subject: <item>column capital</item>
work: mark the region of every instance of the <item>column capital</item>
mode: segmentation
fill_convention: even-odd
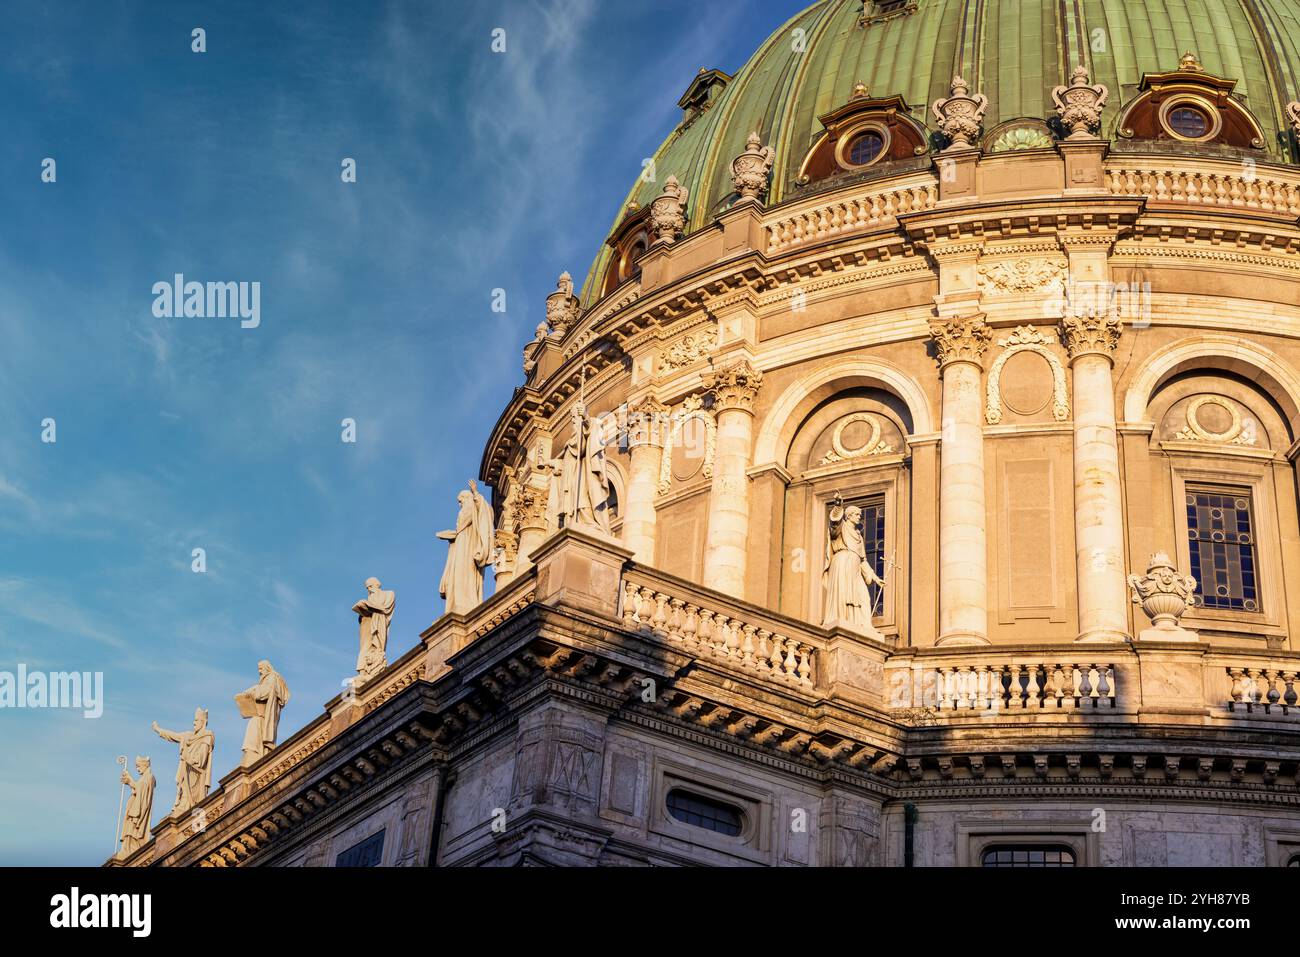
[[[1068,309],[1060,321],[1061,339],[1067,350],[1071,362],[1085,355],[1099,355],[1113,362],[1113,355],[1121,336],[1121,321],[1115,313],[1099,314],[1094,310],[1076,312]]]
[[[929,327],[941,371],[950,365],[959,362],[968,362],[980,365],[980,356],[991,340],[992,330],[984,321],[985,315],[979,313],[971,315],[940,318],[931,320]]]
[[[702,382],[706,389],[714,395],[716,411],[739,410],[752,413],[753,402],[762,383],[763,375],[748,359],[743,357],[737,360],[714,366],[712,370],[702,376]]]
[[[670,408],[651,393],[631,401],[627,405],[627,441],[629,448],[655,447],[663,448]]]

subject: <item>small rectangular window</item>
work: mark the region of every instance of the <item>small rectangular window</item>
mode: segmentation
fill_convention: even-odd
[[[1031,868],[1050,867],[1055,868],[1072,867],[1076,865],[1075,853],[1070,847],[1063,845],[995,845],[985,849],[981,856],[981,866],[988,868]]]
[[[1206,487],[1188,487],[1186,497],[1187,528],[1191,573],[1197,582],[1195,603],[1199,608],[1259,612],[1256,552],[1250,492],[1241,489]]]
[[[385,829],[380,831],[339,854],[336,860],[336,867],[376,867],[381,864],[385,833]]]

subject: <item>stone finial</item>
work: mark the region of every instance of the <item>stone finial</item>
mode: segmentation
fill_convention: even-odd
[[[1128,580],[1133,602],[1140,605],[1154,626],[1142,632],[1139,637],[1148,640],[1197,640],[1196,634],[1181,628],[1180,621],[1187,608],[1192,604],[1197,583],[1193,577],[1180,575],[1166,552],[1159,552],[1151,556],[1145,576],[1129,575]]]
[[[930,322],[930,331],[941,370],[952,363],[962,361],[979,364],[982,353],[991,340],[992,331],[984,321],[983,313],[969,316],[934,320]]]
[[[1297,138],[1300,138],[1300,101],[1290,101],[1285,108],[1285,113]]]
[[[766,196],[770,172],[775,158],[775,152],[771,146],[764,146],[758,132],[752,132],[748,137],[746,150],[735,158],[732,163],[732,179],[734,190],[740,194],[742,201],[750,200],[761,201]]]
[[[689,192],[674,176],[670,175],[666,181],[662,192],[650,205],[650,227],[657,244],[671,245],[683,231],[686,223],[685,213]]]
[[[936,100],[932,106],[932,112],[940,130],[950,141],[949,149],[957,150],[972,148],[982,132],[982,121],[988,106],[988,98],[982,93],[970,94],[969,86],[961,76],[954,76],[950,88],[951,94],[948,98]]]
[[[702,376],[702,382],[706,389],[713,394],[715,401],[715,410],[725,411],[734,409],[752,411],[753,402],[762,383],[763,374],[747,360],[743,358],[737,361],[714,367],[712,371]]]
[[[868,98],[869,94],[869,89],[865,83],[857,82],[854,86],[850,98],[850,102],[860,99]]]
[[[1187,72],[1204,72],[1204,69],[1194,52],[1188,51],[1180,58],[1179,65],[1179,70]]]
[[[1109,94],[1108,88],[1101,84],[1091,85],[1087,68],[1080,64],[1073,72],[1069,86],[1057,86],[1051,93],[1062,122],[1070,131],[1069,139],[1095,139],[1093,131],[1100,127],[1102,110],[1107,101]]]
[[[579,303],[573,292],[573,280],[567,271],[561,273],[557,282],[557,289],[546,298],[546,322],[550,329],[563,335],[577,318],[579,310]]]

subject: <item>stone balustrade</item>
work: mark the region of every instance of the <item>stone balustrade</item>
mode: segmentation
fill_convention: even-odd
[[[757,620],[738,607],[730,607],[722,600],[692,595],[689,589],[638,575],[635,579],[630,575],[624,578],[621,599],[621,614],[625,627],[631,630],[650,630],[698,658],[708,658],[754,675],[782,683],[811,689],[814,683],[819,647],[809,636],[796,634],[772,621]]]
[[[933,666],[934,681],[933,701],[926,703],[932,711],[1005,711],[1012,712],[1082,709],[1113,709],[1117,702],[1115,666],[1109,663],[1048,661],[1041,663],[993,663],[948,664]]]
[[[1300,673],[1293,662],[1290,666],[1271,666],[1229,667],[1225,669],[1231,683],[1227,707],[1230,712],[1245,713],[1258,713],[1287,716],[1300,714],[1296,706],[1299,695],[1296,686],[1300,679]]]
[[[1181,203],[1191,205],[1243,208],[1292,217],[1300,214],[1300,182],[1270,170],[1262,171],[1237,165],[1218,170],[1192,167],[1185,164],[1163,163],[1140,167],[1126,156],[1124,165],[1108,165],[1105,171],[1105,185],[1108,192],[1118,196],[1144,196],[1155,202]]]
[[[929,176],[922,180],[899,183],[862,195],[837,199],[832,197],[823,198],[819,204],[786,213],[774,221],[767,222],[769,254],[785,250],[830,237],[867,229],[892,222],[898,215],[933,208],[938,200],[938,184]]]

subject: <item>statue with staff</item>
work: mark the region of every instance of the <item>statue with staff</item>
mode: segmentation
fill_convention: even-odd
[[[867,558],[861,526],[861,509],[854,505],[844,505],[838,493],[830,510],[823,581],[823,627],[840,627],[875,638],[881,637],[873,622],[879,590],[886,584]],[[873,596],[871,586],[877,586],[877,594]]]

